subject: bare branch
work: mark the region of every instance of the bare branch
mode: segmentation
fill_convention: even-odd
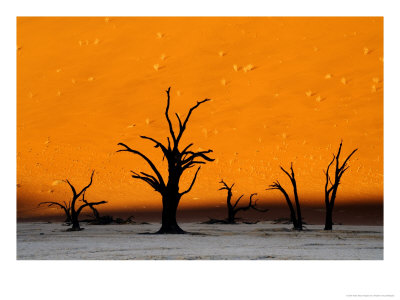
[[[253,205],[252,200],[252,198],[258,194],[256,193],[252,193],[250,196],[249,203],[250,207],[255,210],[261,212],[265,212],[269,210],[270,209],[260,209],[256,207],[257,205],[257,201],[256,199]]]
[[[245,211],[249,209],[252,208],[252,197],[257,194],[251,194],[249,201],[249,204],[247,206],[239,207],[235,209],[235,212],[242,211],[240,210]],[[235,205],[236,207],[237,202]]]
[[[328,189],[327,188],[326,193],[329,195],[331,193],[335,186],[333,185]]]
[[[348,161],[351,157],[358,149],[357,147],[356,149],[351,152],[351,153],[346,159],[340,168],[340,169],[344,169],[342,168],[345,167]]]
[[[86,190],[84,193],[83,191],[82,197],[82,201],[86,203],[88,202],[85,200],[85,196]]]
[[[141,174],[147,177],[148,177],[158,184],[160,184],[155,177],[151,175],[144,172],[140,172]]]
[[[174,147],[176,146],[177,142],[174,131],[173,130],[172,122],[171,121],[168,114],[170,103],[170,90],[171,88],[169,87],[166,92],[167,94],[167,104],[165,114],[169,127],[170,132],[174,143]]]
[[[223,184],[223,188],[222,186],[219,190],[225,190],[223,189],[230,190],[231,190],[233,185],[229,188],[227,184],[221,179],[220,183]]]
[[[339,157],[341,152],[343,140],[341,140],[339,147],[338,152],[336,156],[338,159]]]
[[[291,162],[291,168],[290,166],[291,172],[291,177],[292,175],[291,179],[293,180],[295,177],[294,171],[293,168],[293,162]]]
[[[66,182],[70,187],[73,193],[74,197],[75,198],[77,194],[76,195],[76,191],[74,187],[69,181],[68,179],[64,180],[64,182]]]
[[[236,201],[234,205],[233,204],[233,209],[236,208],[237,205],[241,199],[244,195],[243,193]]]
[[[187,154],[186,153],[186,152],[193,144],[194,143],[190,143],[189,145],[185,147],[181,153],[181,155]]]
[[[126,148],[127,149],[121,149],[116,152],[122,152],[124,151],[131,152],[140,156],[144,159],[146,160],[146,161],[150,166],[156,175],[158,179],[161,186],[161,187],[165,188],[165,184],[163,179],[160,173],[150,159],[145,156],[145,155],[138,151],[134,150],[130,148],[126,145],[122,143],[117,144],[120,145]]]
[[[147,139],[154,142],[156,144],[155,147],[156,148],[160,148],[163,152],[165,156],[169,153],[166,147],[160,142],[159,142],[156,140],[150,137],[144,136],[140,136],[141,138],[146,139]]]
[[[330,178],[329,171],[329,170],[335,159],[335,155],[334,154],[332,160],[329,164],[325,173],[326,176],[325,191],[328,192],[328,182],[332,183],[331,184],[332,187],[333,185],[333,184]]]
[[[281,170],[287,175],[292,183],[295,196],[296,199],[297,190],[296,183],[296,179],[294,178],[293,163],[292,161],[290,164],[290,170],[291,174],[290,175],[288,171],[286,171],[281,165]]]
[[[78,209],[76,213],[78,217],[83,208],[87,207],[88,206],[93,206],[102,204],[106,204],[107,203],[106,201],[94,202],[89,202],[85,201],[85,204],[81,205]]]
[[[292,178],[290,174],[281,166],[280,165],[281,170],[290,178],[291,181],[292,179]]]
[[[258,194],[256,193],[252,193],[250,196],[249,201],[250,207],[252,204],[252,198]]]
[[[205,154],[214,152],[210,149],[211,150],[197,152],[187,151],[186,150],[185,155],[192,155],[182,161],[182,164],[185,164],[193,160],[198,157],[200,157],[205,160],[208,161],[212,161],[216,160],[209,157],[206,155]]]
[[[277,189],[279,190],[283,189],[278,180],[274,181],[276,182],[272,182],[274,183],[268,186],[270,187],[265,190],[273,190]]]
[[[192,167],[196,164],[205,164],[205,162],[203,161],[192,161],[182,166],[183,171],[184,170]]]
[[[267,209],[261,209],[257,207],[257,201],[259,200],[255,200],[254,205],[252,205],[252,208],[257,211],[260,212],[266,212],[270,210],[266,208]]]
[[[190,191],[192,188],[196,180],[197,176],[198,173],[201,167],[199,167],[196,172],[191,184],[189,188],[185,191],[179,194],[183,195],[189,192],[190,192]]]
[[[171,145],[169,137],[167,137],[168,145],[168,150],[171,151]]]
[[[85,192],[91,185],[93,180],[93,177],[95,170],[93,170],[91,175],[90,182],[87,186],[82,189],[76,196],[76,198],[79,198],[81,194]]]
[[[331,185],[333,186],[333,184],[331,180],[331,178],[328,173],[328,179]]]
[[[340,180],[343,174],[350,166],[345,167],[344,169],[340,169],[338,176],[339,180]]]
[[[64,204],[66,205],[63,205],[57,202],[43,202],[39,203],[38,207],[42,205],[43,204],[48,204],[48,207],[54,206],[58,206],[62,209],[63,209],[66,215],[68,221],[70,218],[70,206],[69,208],[65,202],[64,200]]]
[[[279,182],[280,181],[275,181],[274,183],[269,186],[270,187],[265,190],[278,190],[282,192],[282,193],[285,197],[285,198],[291,206],[291,204],[290,199],[287,193],[284,188],[283,188]]]
[[[48,207],[54,206],[58,206],[63,209],[65,209],[63,210],[67,209],[67,207],[57,202],[53,202],[50,201],[46,202],[40,202],[38,205],[38,207],[42,205],[48,204]]]
[[[133,171],[131,171],[132,175],[131,176],[136,179],[140,179],[146,182],[147,183],[154,189],[161,192],[161,187],[157,181],[149,177],[139,175],[139,174]],[[152,177],[151,174],[150,176]]]
[[[178,114],[179,113],[175,113],[175,114],[177,118],[179,123],[180,129],[181,130],[183,125],[182,124],[181,120]]]
[[[207,98],[201,101],[198,101],[196,105],[191,108],[190,109],[183,124],[182,125],[179,133],[177,138],[176,139],[177,143],[179,142],[182,136],[184,131],[185,131],[187,123],[193,111],[203,103],[204,103],[211,100]]]
[[[280,184],[278,181],[274,181],[272,185],[271,184],[267,190],[273,190],[275,189],[280,191],[284,196],[289,208],[290,212],[290,216],[292,221],[295,228],[297,228],[298,224],[298,220],[297,220],[295,211],[292,203],[289,196],[285,190]]]
[[[342,144],[343,140],[341,140],[338,151],[336,157],[336,164],[335,175],[336,177],[339,171],[339,160],[342,147]],[[335,180],[336,182],[336,179]]]

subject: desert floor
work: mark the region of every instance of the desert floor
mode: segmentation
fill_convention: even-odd
[[[337,225],[332,232],[325,232],[322,225],[306,225],[307,229],[302,232],[291,231],[291,225],[264,222],[256,224],[216,225],[193,223],[182,223],[181,227],[192,234],[180,235],[164,235],[144,234],[156,232],[161,224],[101,225],[92,225],[82,224],[85,230],[78,232],[66,232],[67,228],[60,223],[17,223],[17,259],[24,260],[152,260],[160,259],[169,260],[193,259],[198,260],[252,260],[256,259],[295,260],[379,260],[383,259],[383,226],[359,226]]]

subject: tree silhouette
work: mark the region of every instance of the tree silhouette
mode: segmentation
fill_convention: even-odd
[[[125,144],[121,143],[117,144],[125,148],[116,152],[130,152],[143,158],[154,172],[155,176],[144,172],[137,173],[132,170],[132,177],[144,181],[162,196],[162,225],[157,233],[178,234],[185,233],[178,225],[176,221],[176,213],[181,197],[190,192],[196,180],[200,167],[196,171],[190,186],[185,191],[179,192],[179,182],[184,171],[198,164],[205,164],[205,161],[214,161],[206,155],[213,150],[201,151],[196,152],[189,150],[193,143],[191,143],[179,151],[179,144],[183,135],[192,112],[202,104],[211,99],[206,99],[197,102],[197,104],[191,107],[183,123],[178,114],[175,114],[179,123],[179,132],[175,132],[171,121],[169,117],[170,95],[170,88],[166,90],[167,96],[167,104],[165,112],[165,116],[169,126],[170,137],[167,137],[168,144],[167,146],[156,140],[150,137],[144,136],[139,137],[150,141],[155,144],[154,148],[159,148],[168,162],[168,180],[166,184],[161,174],[154,164],[147,156],[136,150],[132,149]]]
[[[82,195],[82,202],[86,203],[91,210],[92,211],[92,215],[88,214],[86,215],[93,218],[91,219],[82,220],[84,221],[91,225],[106,225],[110,224],[114,221],[113,217],[108,215],[102,216],[100,214],[98,210],[95,206],[96,206],[96,203],[92,203],[87,201],[85,198],[85,191]]]
[[[46,202],[40,202],[38,206],[40,206],[46,204],[48,205],[48,207],[57,206],[64,210],[66,217],[65,221],[63,222],[70,224],[71,222],[71,218],[70,209],[71,201],[68,202],[70,203],[66,203],[64,200],[63,203],[48,201]]]
[[[344,173],[349,167],[347,163],[351,157],[358,149],[354,149],[346,158],[341,166],[339,162],[342,146],[342,141],[341,141],[337,154],[333,154],[333,157],[326,170],[324,171],[326,179],[325,186],[325,201],[326,211],[325,226],[324,230],[332,230],[332,226],[333,224],[332,219],[332,215],[338,188],[341,178]],[[329,169],[335,160],[334,180],[332,183],[331,177],[329,173]]]
[[[256,200],[253,205],[252,201],[252,198],[258,193],[255,193],[251,194],[249,198],[249,202],[247,206],[244,206],[238,207],[239,202],[244,195],[242,194],[236,201],[232,206],[231,200],[232,198],[232,189],[234,185],[234,183],[229,187],[222,179],[220,182],[223,186],[218,190],[227,190],[227,202],[228,214],[227,223],[232,224],[234,224],[236,219],[235,217],[238,212],[241,211],[245,211],[251,208],[255,210],[261,212],[265,212],[269,210],[267,209],[260,209],[256,207],[257,203],[257,201]]]
[[[63,209],[66,214],[67,219],[72,223],[72,228],[69,229],[69,231],[77,231],[81,230],[78,219],[81,212],[84,208],[88,206],[93,207],[93,206],[107,203],[106,201],[94,202],[89,202],[83,198],[86,191],[91,185],[93,180],[94,170],[91,175],[90,182],[87,186],[85,186],[78,194],[74,187],[67,178],[64,182],[68,183],[73,193],[72,201],[71,199],[68,204],[64,201],[63,203],[53,202],[43,202],[39,203],[39,206],[43,204],[48,204],[48,206],[58,206]],[[84,203],[79,208],[75,209],[76,202],[82,194],[82,200]]]
[[[293,167],[293,163],[291,163],[291,168],[290,166],[291,173],[287,172],[281,165],[280,167],[283,172],[288,176],[292,184],[293,188],[296,208],[296,212],[295,210],[288,194],[278,181],[273,182],[273,184],[271,184],[267,190],[279,190],[284,196],[290,210],[290,218],[293,223],[294,229],[298,230],[302,230],[304,228],[303,227],[300,204],[299,202],[297,190],[297,186],[294,172]],[[297,211],[297,216],[296,214]]]
[[[94,219],[98,221],[99,219],[100,221],[101,217],[97,209],[94,204],[89,202],[84,198],[85,194],[84,192],[82,195],[82,202],[86,203],[88,206],[92,211]]]

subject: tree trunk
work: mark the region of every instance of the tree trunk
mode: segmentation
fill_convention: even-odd
[[[302,230],[303,229],[301,211],[300,204],[299,202],[297,190],[297,185],[293,174],[293,179],[291,179],[294,191],[294,195],[296,207],[297,215],[297,221],[296,219],[297,226],[295,226],[295,229],[300,230]],[[293,170],[292,171],[293,173]]]
[[[232,208],[233,207],[228,207],[228,223],[232,224],[235,223],[235,214]]]
[[[232,194],[231,189],[228,189],[227,202],[228,215],[228,219],[227,220],[229,224],[231,224],[235,223],[235,214],[234,209],[231,203]]]
[[[80,227],[79,223],[78,216],[75,211],[72,211],[71,216],[72,229],[71,227],[69,230],[70,231],[78,231],[83,230]]]
[[[293,228],[297,229],[298,228],[298,224],[295,214],[293,207],[291,209],[290,220],[293,224]]]
[[[327,205],[326,210],[325,226],[324,230],[332,230],[332,224],[333,226],[332,217],[332,211],[330,207],[328,206]]]
[[[100,220],[100,216],[98,211],[93,205],[89,205],[89,206],[91,209],[93,213],[95,220]]]
[[[162,219],[162,225],[157,234],[181,234],[186,233],[178,225],[176,220],[176,216],[177,208],[179,203],[180,197],[178,193],[174,193],[172,194],[168,194],[164,196],[162,202],[163,202]]]
[[[67,223],[71,223],[71,217],[70,210],[65,207],[64,206],[65,215],[66,213],[66,218],[64,222]]]
[[[303,230],[303,226],[301,213],[300,208],[298,203],[297,208],[297,222],[296,222],[297,224],[296,229],[299,230]]]
[[[333,221],[332,220],[333,209],[335,201],[337,190],[337,185],[334,185],[332,192],[330,202],[329,199],[329,195],[325,197],[326,211],[326,215],[325,226],[324,230],[332,230]]]
[[[78,231],[82,230],[80,227],[79,222],[76,220],[72,220],[72,228],[70,228],[70,231]]]

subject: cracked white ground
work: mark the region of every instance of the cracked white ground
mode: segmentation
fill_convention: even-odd
[[[168,259],[175,260],[179,259],[234,260],[272,259],[279,260],[379,260],[383,259],[383,226],[362,226],[336,225],[332,232],[322,230],[324,225],[307,225],[307,230],[300,232],[291,230],[291,225],[263,222],[256,224],[239,224],[231,225],[188,223],[180,223],[181,228],[192,234],[178,235],[168,235],[142,234],[156,232],[161,224],[99,225],[89,225],[82,223],[85,230],[77,232],[66,232],[67,227],[59,223],[17,223],[17,259],[26,260],[66,260],[70,259],[85,260],[119,260],[132,259],[141,260]]]

